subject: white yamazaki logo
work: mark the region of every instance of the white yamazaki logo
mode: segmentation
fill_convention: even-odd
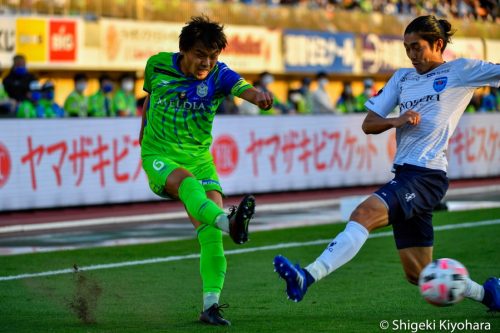
[[[152,166],[153,164],[153,168],[158,171],[162,169],[165,165],[166,164],[162,161],[156,160],[154,160]]]

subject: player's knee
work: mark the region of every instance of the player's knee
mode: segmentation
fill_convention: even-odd
[[[387,225],[387,212],[385,206],[377,205],[372,201],[367,200],[361,204],[352,212],[350,216],[350,220],[358,222],[370,231],[383,226]]]
[[[366,205],[360,205],[351,213],[350,218],[351,221],[356,221],[360,223],[362,223],[368,217],[373,213],[373,209],[370,206]]]

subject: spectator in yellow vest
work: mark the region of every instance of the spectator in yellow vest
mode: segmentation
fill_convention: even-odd
[[[130,73],[125,73],[120,79],[120,87],[115,93],[113,97],[113,109],[116,114],[121,117],[125,117],[136,116],[137,110],[135,94],[134,87],[135,89],[135,76]]]
[[[89,101],[89,111],[88,116],[93,117],[114,117],[116,114],[113,105],[112,94],[114,87],[113,81],[109,75],[104,74],[99,77],[99,88],[97,92],[90,96]]]
[[[373,80],[369,78],[368,78],[364,80],[363,85],[364,83],[364,88],[361,94],[357,95],[355,98],[356,103],[355,112],[366,112],[365,106],[364,105],[368,99],[372,97],[374,95],[373,86]]]
[[[87,117],[89,105],[88,104],[88,98],[84,94],[88,83],[88,79],[86,75],[81,73],[79,73],[74,76],[74,84],[75,88],[66,99],[64,105],[64,109],[68,117]]]
[[[343,90],[340,97],[337,102],[336,105],[337,110],[342,114],[352,113],[355,112],[355,98],[352,91],[352,87],[350,82],[345,82],[343,88]]]

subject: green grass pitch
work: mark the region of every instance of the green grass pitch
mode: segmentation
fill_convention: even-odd
[[[198,271],[200,261],[196,258],[166,262],[96,270],[6,281],[0,281],[0,332],[18,333],[29,332],[274,332],[385,332],[379,327],[381,321],[387,320],[390,327],[384,331],[416,332],[410,325],[425,323],[436,332],[451,332],[453,328],[440,326],[441,322],[450,323],[472,323],[489,325],[489,332],[500,332],[500,314],[487,313],[483,305],[467,300],[450,307],[440,308],[429,305],[420,296],[417,289],[405,281],[392,236],[370,238],[358,255],[349,263],[310,288],[302,303],[294,303],[286,299],[284,282],[273,271],[272,260],[275,255],[282,254],[302,264],[307,264],[322,252],[327,243],[227,255],[228,269],[221,302],[231,304],[224,314],[232,323],[231,327],[207,327],[197,322],[201,304],[201,282]],[[198,253],[198,243],[195,239],[135,246],[103,248],[0,257],[0,277],[72,268],[75,263],[81,267],[163,257],[180,256]],[[471,278],[482,284],[488,276],[500,276],[500,223],[478,227],[450,229],[435,232],[434,258],[448,257],[457,259],[468,268]],[[224,240],[227,250],[256,248],[290,242],[304,242],[323,239],[329,240],[343,228],[343,224],[325,225],[252,233],[250,242],[243,246],[232,245],[228,237]],[[463,212],[437,212],[433,221],[436,226],[499,219],[500,208]],[[82,305],[77,302],[86,297],[87,303]],[[380,232],[389,232],[391,228],[384,228]]]

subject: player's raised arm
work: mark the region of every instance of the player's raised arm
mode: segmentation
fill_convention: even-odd
[[[260,108],[266,110],[270,109],[272,107],[273,103],[273,95],[268,92],[264,92],[260,91],[254,87],[253,87],[246,90],[239,96],[247,101],[256,105]]]
[[[363,122],[362,127],[365,134],[378,134],[392,128],[397,128],[402,126],[406,124],[413,125],[419,125],[421,117],[419,113],[413,110],[409,110],[402,114],[398,117],[390,118],[384,118],[372,111],[369,111]]]

